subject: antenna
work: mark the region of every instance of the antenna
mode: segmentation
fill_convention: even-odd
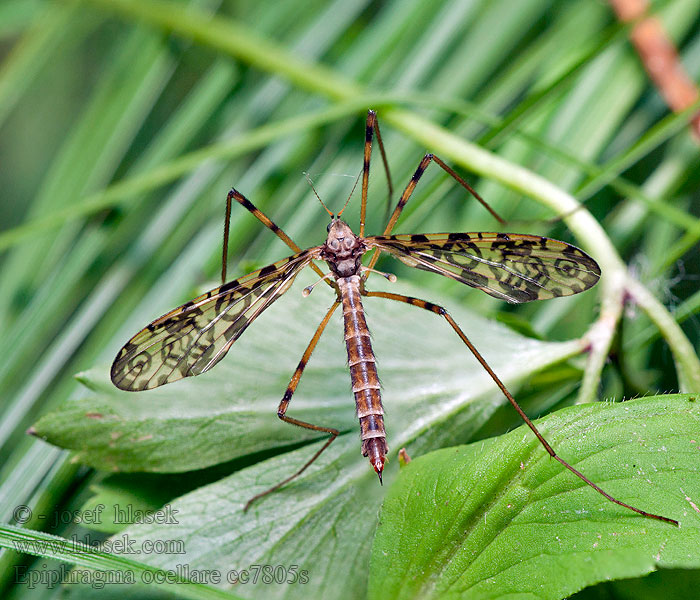
[[[339,218],[345,209],[348,205],[351,198],[356,188],[360,178],[361,172],[357,176],[352,189],[343,207],[339,213],[335,215],[329,210],[323,201],[320,197],[315,188],[312,180],[307,172],[303,172],[303,173],[315,195],[326,211],[332,218]]]
[[[335,215],[327,208],[325,204],[316,191],[312,181],[307,172],[303,172],[303,173],[315,195],[324,208],[331,218],[335,218]]]
[[[339,218],[347,206],[355,190],[359,180],[360,176],[363,172],[361,171],[356,178],[355,182],[348,198],[345,204],[337,216]]]

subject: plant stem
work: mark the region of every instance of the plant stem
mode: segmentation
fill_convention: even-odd
[[[627,291],[657,327],[668,344],[673,354],[678,376],[680,391],[695,392],[700,391],[700,362],[692,345],[674,318],[658,300],[650,293],[648,289],[628,273],[626,284]]]
[[[387,108],[382,114],[382,119],[443,156],[479,175],[491,178],[544,204],[563,217],[570,229],[599,263],[604,274],[601,295],[602,310],[601,319],[607,333],[598,338],[592,349],[590,368],[581,391],[581,399],[592,399],[621,309],[623,299],[619,285],[623,280],[631,293],[659,328],[674,354],[681,389],[700,389],[700,363],[688,339],[665,308],[638,282],[632,279],[608,236],[591,214],[571,195],[539,175],[458,137],[441,127],[411,112],[398,108]],[[240,24],[219,16],[210,16],[164,0],[87,0],[92,3],[121,13],[131,19],[145,20],[152,25],[164,28],[225,53],[264,71],[283,77],[295,85],[311,93],[316,93],[335,101],[348,101],[367,91],[363,87],[324,66],[305,61],[270,41],[257,36]]]

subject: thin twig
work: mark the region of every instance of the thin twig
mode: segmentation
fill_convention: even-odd
[[[630,31],[630,38],[638,53],[644,68],[671,110],[678,113],[694,103],[700,96],[697,86],[687,74],[680,60],[674,44],[667,34],[660,20],[654,16],[646,16],[649,8],[648,0],[609,0],[620,21],[627,23],[637,21]],[[691,119],[691,128],[695,136],[696,141],[700,141],[700,112]]]

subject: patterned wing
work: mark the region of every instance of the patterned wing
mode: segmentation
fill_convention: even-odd
[[[186,377],[200,374],[212,368],[226,353],[251,322],[287,290],[300,270],[316,256],[318,249],[313,248],[291,256],[210,291],[160,317],[138,333],[120,350],[111,368],[111,380],[119,388],[130,392],[154,388]]]
[[[366,239],[367,245],[390,253],[409,266],[437,273],[482,290],[492,296],[513,303],[521,303],[579,293],[595,285],[600,275],[600,268],[594,260],[580,249],[560,241],[532,235],[497,233],[451,233],[445,234],[373,236]]]

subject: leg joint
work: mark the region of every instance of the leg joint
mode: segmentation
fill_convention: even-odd
[[[424,301],[424,308],[431,311],[440,316],[444,316],[448,314],[447,310],[443,307],[439,305],[432,303],[433,302]]]

